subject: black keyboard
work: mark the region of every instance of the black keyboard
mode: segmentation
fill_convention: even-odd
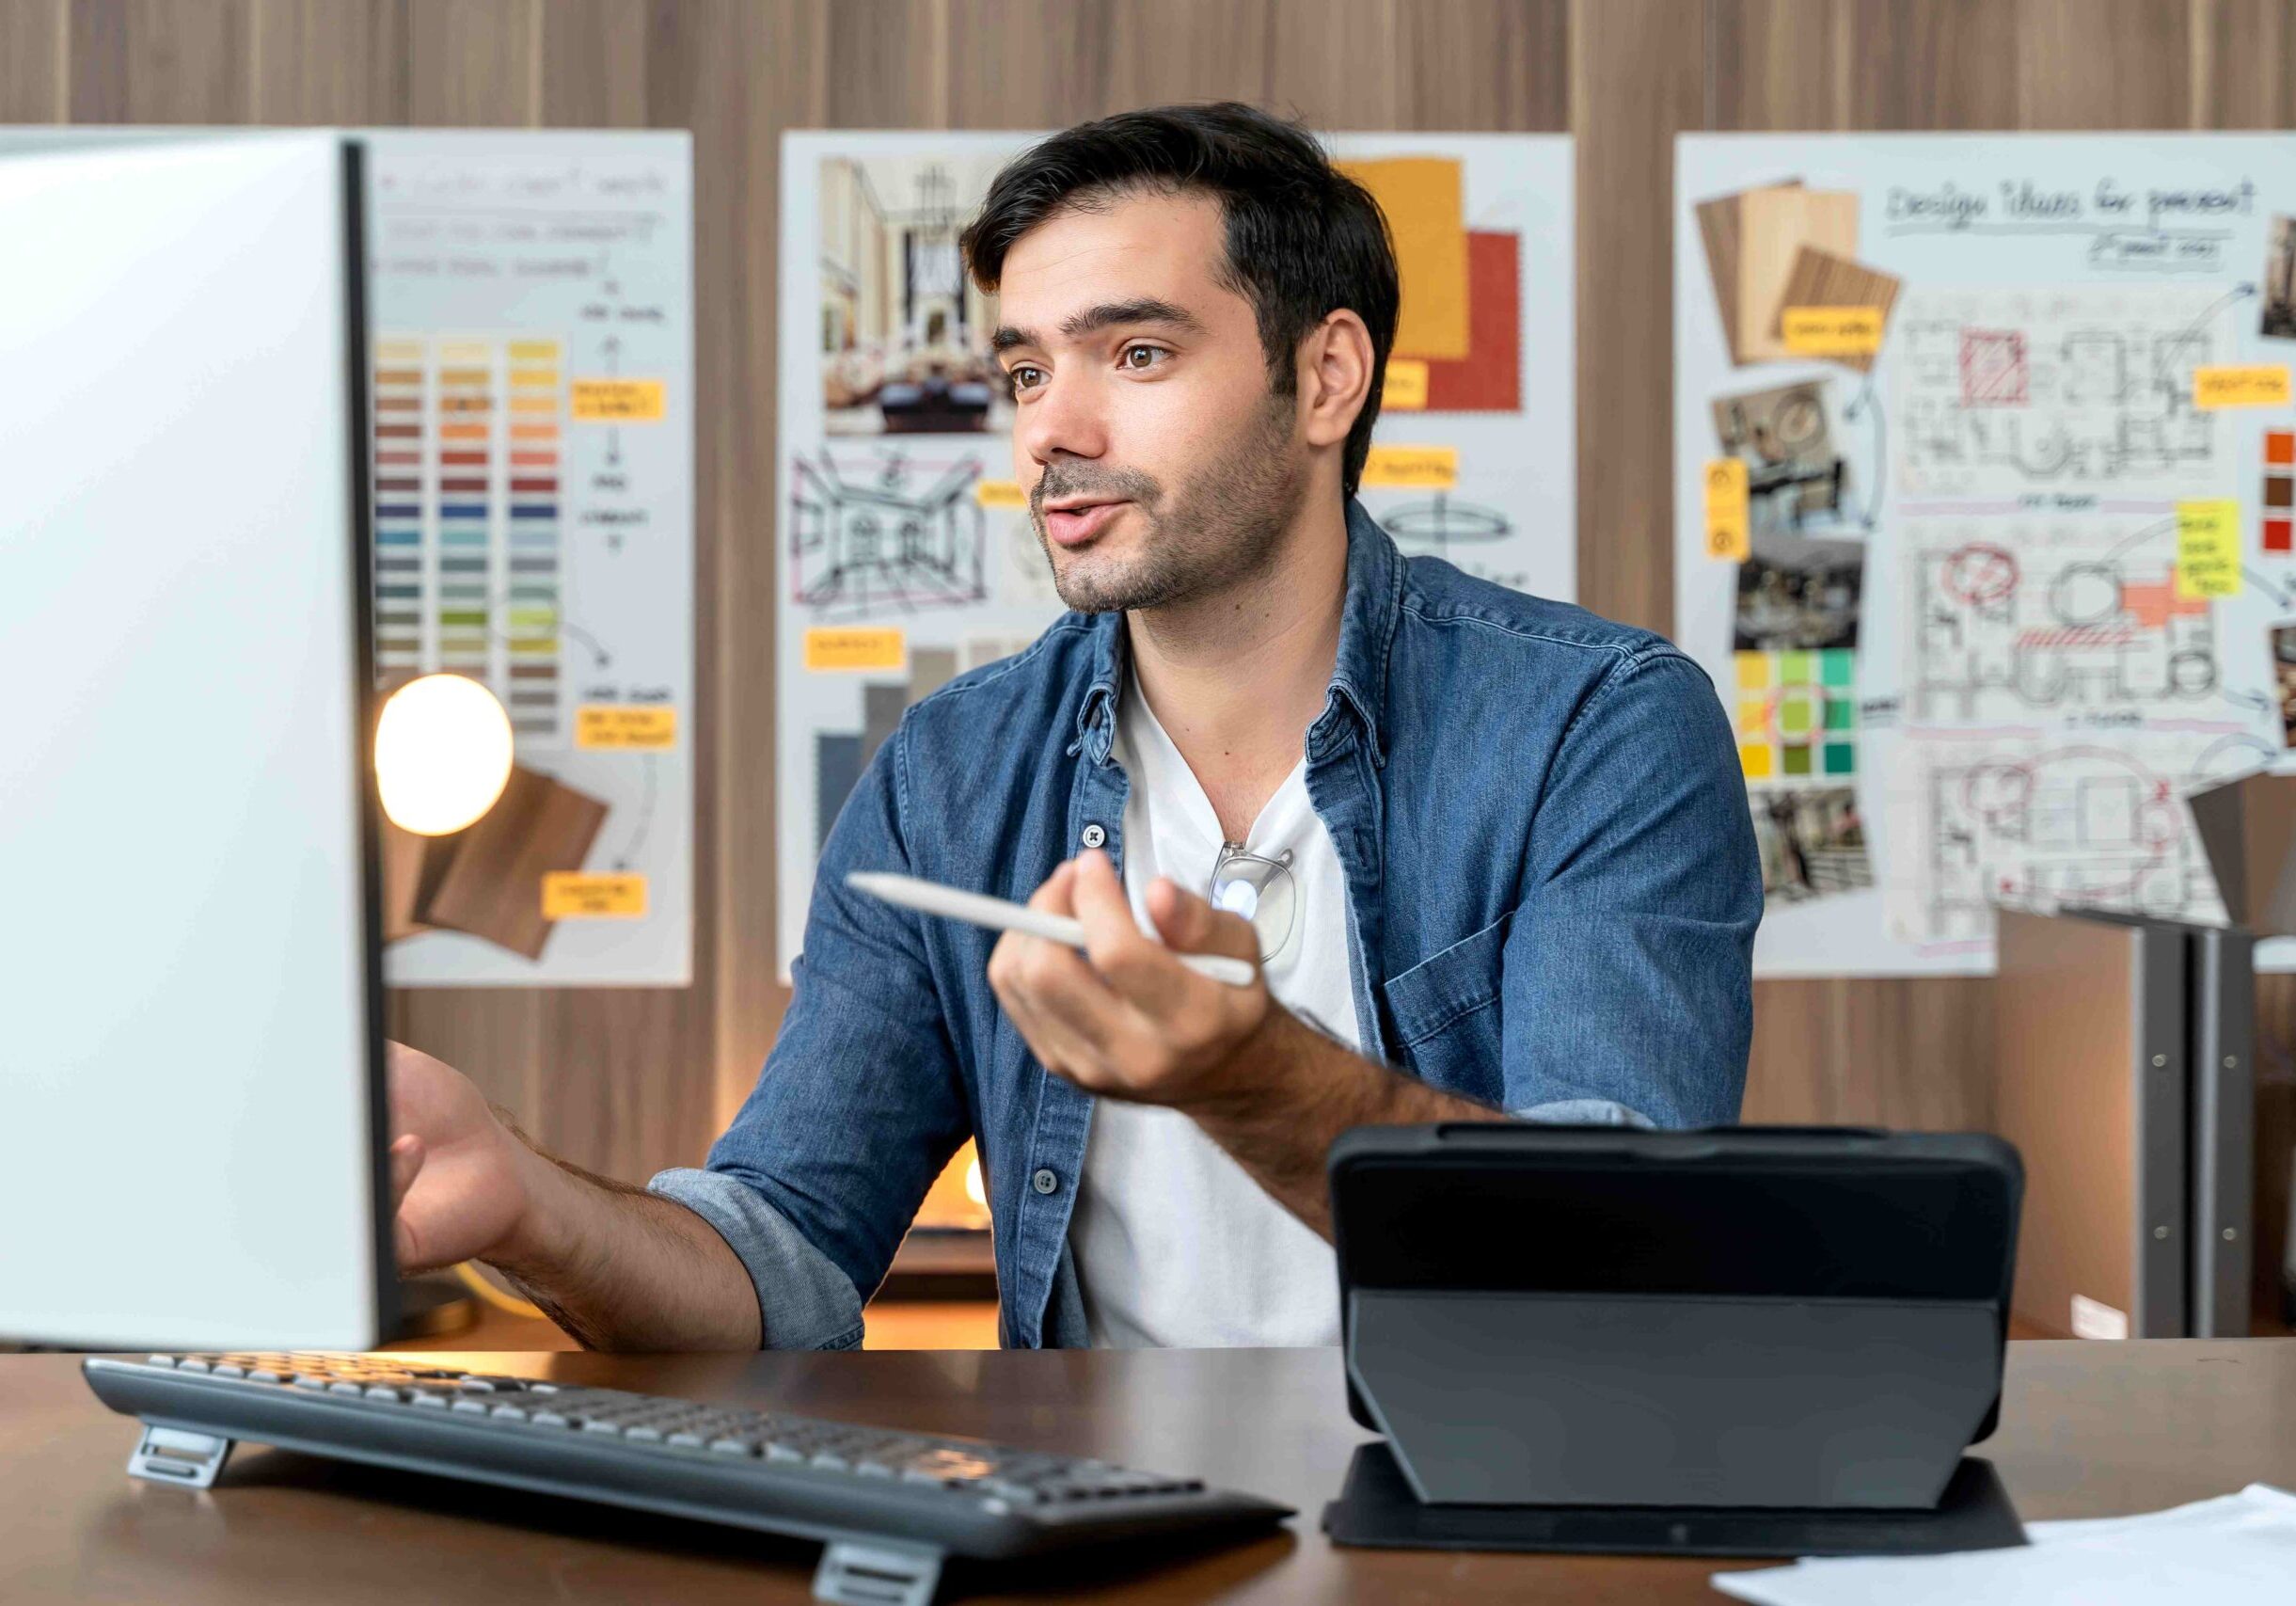
[[[295,1353],[88,1358],[83,1374],[103,1403],[147,1424],[128,1470],[142,1478],[204,1487],[215,1482],[234,1440],[244,1439],[319,1455],[563,1495],[821,1540],[828,1545],[814,1583],[816,1598],[861,1606],[922,1606],[932,1598],[945,1554],[1008,1560],[1164,1534],[1264,1527],[1294,1514],[1275,1502],[1207,1488],[1199,1480],[1125,1470],[1101,1461],[680,1399],[411,1364],[395,1357]]]

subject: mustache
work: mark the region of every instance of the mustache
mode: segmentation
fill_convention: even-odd
[[[1151,476],[1137,470],[1060,462],[1048,467],[1028,494],[1031,513],[1040,524],[1047,500],[1077,496],[1100,497],[1111,501],[1130,501],[1150,507],[1161,495],[1161,485]]]

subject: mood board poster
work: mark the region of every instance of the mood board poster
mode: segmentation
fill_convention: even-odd
[[[959,674],[1021,651],[1063,611],[1011,461],[1012,402],[989,348],[994,307],[967,278],[957,242],[1000,167],[1041,133],[805,132],[786,134],[783,147],[780,579],[777,595],[781,974],[799,951],[819,849],[846,797],[908,707]],[[1381,200],[1396,240],[1402,280],[1402,314],[1362,501],[1408,554],[1434,554],[1496,582],[1564,600],[1575,596],[1572,163],[1565,135],[1332,135],[1329,149]]]
[[[2278,135],[1685,136],[1676,147],[1676,629],[1731,708],[1762,858],[1768,906],[1754,956],[1759,975],[1983,974],[1992,969],[1994,909],[2084,907],[2220,922],[2225,911],[2183,799],[2201,786],[2288,763],[2276,657],[2296,658],[2295,424],[2288,373],[2296,353],[2296,140]]]

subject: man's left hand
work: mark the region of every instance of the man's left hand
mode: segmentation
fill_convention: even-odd
[[[1245,1048],[1280,1015],[1259,975],[1247,988],[1216,981],[1180,964],[1179,952],[1220,953],[1258,966],[1259,942],[1249,923],[1162,878],[1151,885],[1146,903],[1162,941],[1141,930],[1110,857],[1096,849],[1060,866],[1029,900],[1030,909],[1078,918],[1086,932],[1087,953],[1016,931],[1004,934],[991,955],[987,977],[1005,1010],[1045,1068],[1095,1094],[1183,1108],[1213,1105],[1250,1081]]]

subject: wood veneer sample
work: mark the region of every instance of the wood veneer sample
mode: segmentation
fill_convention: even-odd
[[[1742,197],[1739,214],[1737,320],[1739,345],[1748,362],[1795,358],[1775,331],[1782,296],[1798,252],[1808,246],[1845,260],[1856,257],[1859,199],[1854,192],[1822,192],[1796,187],[1749,191]]]
[[[1734,192],[1696,203],[1695,210],[1719,320],[1734,366],[1747,361],[1739,335],[1737,315],[1739,258],[1741,234],[1740,207],[1747,192]],[[1798,190],[1804,185],[1801,178],[1790,178],[1770,188]]]
[[[548,872],[579,870],[605,819],[609,805],[539,772],[515,766],[501,798],[486,815],[456,836],[444,870],[414,911],[420,921],[481,936],[530,959],[538,959],[555,923],[543,917],[542,880]]]
[[[435,854],[441,871],[451,850],[440,839],[405,831],[386,818],[382,819],[380,845],[383,941],[387,944],[431,929],[415,917],[421,899],[422,884],[429,859]]]
[[[1797,254],[1769,332],[1782,341],[1782,314],[1786,307],[1854,307],[1878,309],[1884,327],[1903,282],[1895,277],[1805,245]],[[1841,355],[1830,359],[1861,372],[1871,372],[1873,355]]]

